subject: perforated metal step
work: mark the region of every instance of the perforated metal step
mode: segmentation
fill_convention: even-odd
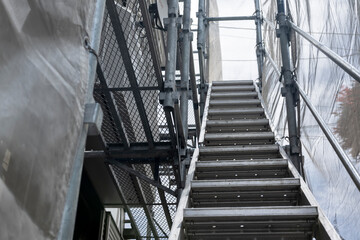
[[[191,184],[191,189],[192,207],[237,207],[260,206],[289,206],[298,205],[299,196],[300,180],[293,178],[269,179],[263,178],[261,179],[245,179],[237,180],[233,179],[221,180],[194,180]]]
[[[252,144],[271,144],[275,143],[274,134],[271,132],[232,132],[230,133],[207,133],[205,136],[205,141],[207,146],[231,145]]]
[[[231,85],[229,86],[245,85],[253,85],[253,81],[251,80],[242,80],[238,81],[234,80],[236,81],[214,81],[212,84],[213,87],[222,86],[227,86]]]
[[[197,161],[196,166],[195,179],[199,180],[222,179],[240,179],[263,178],[281,178],[290,176],[288,169],[288,163],[286,159],[254,159],[256,160],[218,161]]]
[[[208,115],[208,119],[213,120],[219,120],[248,119],[260,119],[265,118],[265,116],[263,108],[257,107],[253,107],[255,108],[247,108],[227,109],[209,109]]]
[[[214,93],[223,92],[233,92],[250,91],[255,91],[255,87],[252,85],[239,85],[237,86],[215,86],[212,88],[212,92]]]
[[[200,147],[199,151],[200,155],[199,156],[199,160],[217,160],[215,161],[224,160],[238,160],[251,159],[276,158],[280,157],[279,151],[278,149],[278,145],[273,144],[271,145],[251,145],[229,146],[216,146]]]
[[[184,219],[185,229],[188,239],[278,239],[310,239],[313,233],[313,227],[317,220],[318,213],[316,207],[304,206],[288,207],[230,207],[208,208],[188,208],[184,210]]]
[[[214,100],[210,101],[210,107],[213,108],[231,108],[246,107],[251,106],[260,107],[261,105],[261,101],[257,99],[242,99],[234,100],[228,99],[230,100]]]
[[[210,98],[211,100],[214,99],[256,99],[258,95],[257,96],[257,92],[229,92],[225,94],[223,93],[212,93]]]
[[[208,133],[213,132],[244,132],[248,131],[252,132],[259,131],[270,131],[269,121],[268,120],[264,118],[265,119],[248,119],[226,120],[208,120],[206,130]]]

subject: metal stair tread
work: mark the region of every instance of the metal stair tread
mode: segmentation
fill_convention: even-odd
[[[213,81],[212,84],[214,86],[224,86],[231,85],[229,86],[240,85],[253,85],[253,80],[232,80],[228,81]]]
[[[274,137],[275,137],[273,132],[232,132],[228,133],[206,133],[205,136],[205,140],[229,140],[248,139],[274,139]]]
[[[309,206],[300,206],[282,207],[231,207],[209,208],[184,208],[184,217],[185,221],[192,220],[209,221],[213,221],[218,219],[223,220],[241,220],[239,219],[254,220],[258,219],[261,220],[268,219],[272,220],[281,219],[299,219],[303,218],[316,219],[318,215],[317,207]]]
[[[220,98],[226,99],[230,98],[234,99],[243,98],[247,98],[251,99],[258,98],[258,95],[256,91],[252,92],[229,92],[225,94],[223,93],[212,93],[210,97],[210,99],[222,99]]]
[[[240,190],[267,190],[272,189],[276,190],[283,189],[296,189],[300,187],[300,179],[296,178],[287,178],[271,179],[265,178],[267,179],[261,178],[263,179],[236,179],[214,180],[192,180],[191,185],[192,191],[218,191],[223,192],[221,191]]]
[[[255,91],[255,87],[252,85],[233,85],[231,86],[216,86],[212,87],[212,91],[213,93],[218,92],[229,92],[246,91]]]
[[[261,105],[261,101],[258,99],[239,99],[237,100],[211,100],[209,104],[211,106],[209,107],[222,106],[227,106],[250,105]]]
[[[212,170],[214,171],[218,171],[225,170],[230,168],[231,170],[244,169],[262,169],[283,168],[287,168],[288,166],[288,160],[286,159],[255,159],[253,160],[240,160],[232,161],[234,160],[228,161],[230,160],[216,161],[217,162],[211,161],[200,161],[196,162],[196,171],[206,170],[208,171]]]
[[[253,153],[260,152],[278,152],[279,148],[277,144],[273,144],[269,145],[247,145],[227,146],[210,146],[200,147],[199,149],[200,155],[209,155],[221,153],[222,154],[227,154],[225,153],[231,154],[245,152],[255,152]]]

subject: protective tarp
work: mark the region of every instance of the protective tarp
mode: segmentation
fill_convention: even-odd
[[[207,40],[208,50],[207,52],[208,56],[206,62],[207,66],[206,67],[207,70],[205,78],[208,82],[223,80],[222,73],[222,68],[221,64],[222,60],[221,53],[221,48],[219,35],[220,31],[218,22],[209,22],[207,29]],[[219,17],[219,12],[217,2],[216,0],[208,0],[206,4],[207,8],[207,16],[212,17]]]
[[[305,91],[320,114],[326,122],[358,170],[360,170],[359,158],[360,138],[360,87],[358,83],[317,49],[300,36],[296,34],[296,42],[292,40],[292,60],[296,70],[298,83]],[[303,101],[301,101],[301,132],[302,152],[305,157],[305,175],[308,184],[323,210],[343,238],[347,240],[359,239],[360,233],[360,209],[357,205],[360,201],[360,194],[325,136]],[[360,1],[356,0],[331,0],[305,1],[289,0],[288,4],[294,23],[330,48],[358,69],[360,65],[359,47],[360,43],[359,15]],[[278,75],[267,59],[264,71],[264,83],[263,94],[266,105],[277,131],[277,137],[286,143],[287,130],[284,100],[280,92],[281,86]],[[264,23],[264,39],[266,47],[280,69],[281,59],[279,41],[271,24]],[[263,15],[275,25],[277,9],[276,0],[263,0]]]
[[[0,239],[55,239],[59,230],[67,191],[71,169],[83,120],[84,101],[89,75],[88,62],[89,54],[84,47],[84,37],[89,33],[92,23],[95,0],[58,1],[39,0],[35,1],[17,0],[0,0],[0,7],[0,124],[0,159],[1,163],[0,178]]]

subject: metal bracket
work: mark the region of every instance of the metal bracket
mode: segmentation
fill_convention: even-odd
[[[89,125],[88,134],[88,136],[95,136],[100,134],[101,127],[103,119],[103,113],[100,104],[96,103],[87,103],[86,105],[85,103],[84,123]]]
[[[173,18],[165,18],[163,19],[164,25],[164,27],[167,31],[167,27],[170,23],[170,20]],[[182,17],[176,17],[176,26],[179,27],[181,26],[182,22]]]

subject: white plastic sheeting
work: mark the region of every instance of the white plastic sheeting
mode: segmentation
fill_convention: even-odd
[[[293,62],[299,84],[305,91],[323,118],[330,127],[358,170],[360,170],[360,138],[360,85],[328,58],[300,36],[296,35],[296,45],[294,41],[291,46]],[[307,182],[320,205],[342,237],[347,240],[360,239],[360,209],[358,205],[360,201],[360,194],[323,133],[303,101],[301,101],[301,132],[302,150],[305,157],[305,175]],[[359,69],[360,65],[360,56],[359,52],[360,40],[359,16],[360,0],[331,0],[305,1],[289,0],[288,4],[294,23],[330,48],[354,66]],[[281,86],[278,75],[267,59],[264,71],[264,83],[263,94],[266,105],[277,131],[277,137],[287,143],[283,137],[287,136],[286,115],[284,100],[280,93]],[[280,69],[281,59],[279,41],[271,24],[264,23],[264,39],[266,47]],[[263,0],[263,15],[276,26],[275,16],[277,11],[276,0]]]
[[[0,172],[0,239],[55,239],[60,226],[72,164],[83,119],[84,102],[89,75],[88,62],[89,54],[84,47],[84,38],[90,31],[95,0],[81,0],[73,1],[59,0],[55,1],[41,0],[32,1],[22,0],[0,0],[0,7],[0,124],[0,159],[1,163]]]

